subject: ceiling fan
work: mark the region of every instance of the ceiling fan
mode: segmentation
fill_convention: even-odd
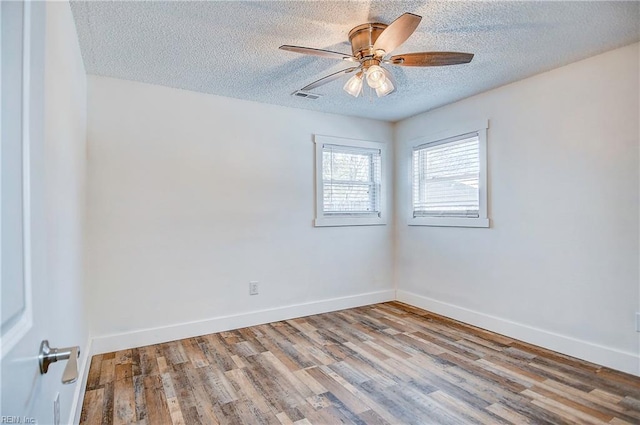
[[[320,49],[288,45],[281,45],[280,49],[299,53],[358,63],[351,67],[326,76],[303,87],[300,91],[309,91],[351,73],[355,73],[346,83],[343,88],[350,95],[358,97],[362,91],[364,79],[368,86],[375,90],[378,97],[386,96],[395,90],[395,85],[391,73],[381,65],[421,67],[454,65],[468,63],[472,60],[474,55],[469,53],[449,52],[424,52],[400,54],[386,58],[388,54],[405,42],[413,33],[423,17],[410,13],[405,13],[388,25],[381,23],[368,23],[357,26],[350,31],[348,35],[352,48],[352,54],[348,54]]]

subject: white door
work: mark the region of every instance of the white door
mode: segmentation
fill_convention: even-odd
[[[49,305],[45,271],[45,252],[43,204],[44,177],[43,150],[43,134],[44,104],[43,100],[44,26],[45,12],[43,4],[27,2],[2,2],[0,10],[1,74],[0,92],[2,99],[0,114],[1,152],[0,170],[1,180],[1,297],[1,377],[0,414],[4,422],[54,424],[54,396],[58,383],[49,375],[40,375],[37,355],[41,340],[46,339],[48,332],[47,317],[56,306]]]

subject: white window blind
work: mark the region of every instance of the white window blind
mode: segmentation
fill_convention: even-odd
[[[324,144],[322,148],[323,211],[324,216],[334,216],[338,215],[347,216],[380,216],[381,149],[360,148],[356,147]]]
[[[479,217],[479,180],[480,176],[479,139],[477,132],[445,140],[415,147],[413,153],[413,217]]]

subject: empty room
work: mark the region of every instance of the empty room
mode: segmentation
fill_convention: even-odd
[[[640,1],[276,1],[1,1],[0,12],[1,256],[0,423],[59,425],[364,424],[640,424]]]

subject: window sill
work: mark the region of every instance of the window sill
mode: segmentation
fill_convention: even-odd
[[[314,222],[314,227],[327,227],[350,226],[363,226],[382,225],[386,225],[386,219],[378,217],[323,217],[321,218],[316,218]]]
[[[465,227],[486,228],[490,228],[490,220],[487,218],[468,218],[446,217],[410,217],[408,224],[410,226],[423,226],[446,227]]]

